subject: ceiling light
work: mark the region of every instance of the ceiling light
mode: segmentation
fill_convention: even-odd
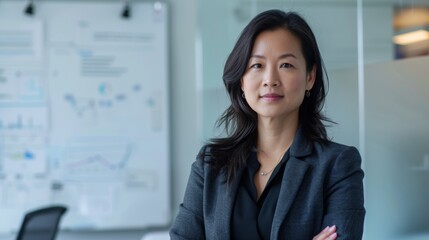
[[[401,34],[394,36],[393,40],[394,42],[395,43],[401,45],[406,45],[422,41],[427,40],[429,40],[429,31],[425,30],[426,29],[421,29],[419,30],[418,30]]]

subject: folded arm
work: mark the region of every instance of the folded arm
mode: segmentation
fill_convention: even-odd
[[[332,162],[332,166],[325,183],[325,213],[322,227],[331,226],[335,225],[338,238],[342,240],[349,240],[362,239],[364,219],[365,215],[364,201],[363,182],[364,173],[361,168],[361,158],[356,148],[350,147],[344,151]]]

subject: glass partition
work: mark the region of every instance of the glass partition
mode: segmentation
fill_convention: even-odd
[[[429,2],[408,0],[394,1],[383,1],[363,0],[364,64],[364,86],[365,103],[364,107],[365,123],[364,139],[365,145],[365,195],[367,214],[365,228],[365,239],[405,239],[410,240],[429,239],[429,82],[428,78],[429,70],[429,32],[427,32],[429,24]],[[411,34],[417,31],[426,31],[426,38],[403,38],[404,34]]]

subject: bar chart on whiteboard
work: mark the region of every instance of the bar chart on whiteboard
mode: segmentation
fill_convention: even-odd
[[[36,18],[28,19],[3,14],[0,19],[0,211],[5,218],[0,218],[0,232],[15,231],[26,211],[49,204],[65,204],[69,209],[62,222],[62,228],[73,230],[93,230],[137,228],[167,224],[170,220],[169,191],[169,142],[167,28],[167,10],[164,4],[143,2],[132,5],[136,13],[130,20],[123,20],[113,13],[120,8],[120,3],[47,1],[41,1]],[[10,8],[19,8],[21,3],[14,1],[5,1]]]

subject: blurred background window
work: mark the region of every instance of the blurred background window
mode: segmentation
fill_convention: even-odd
[[[412,57],[429,55],[429,7],[421,5],[422,6],[399,6],[395,8],[394,12],[393,25],[395,33],[393,40],[395,47],[395,58],[399,59]]]

